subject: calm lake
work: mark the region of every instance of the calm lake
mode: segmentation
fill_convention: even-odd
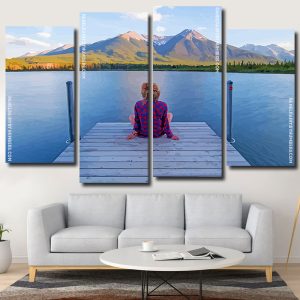
[[[65,82],[73,79],[73,72],[14,72],[6,73],[7,91],[7,96],[11,98],[12,105],[13,147],[13,162],[24,162],[50,163],[65,149],[68,136],[68,122],[66,88]],[[228,74],[228,78],[234,82],[233,113],[233,134],[236,141],[234,145],[251,164],[257,166],[288,165],[288,102],[290,97],[294,97],[294,75],[264,74]],[[134,103],[141,99],[140,90],[141,83],[147,81],[147,72],[123,71],[86,72],[86,79],[80,79],[81,92],[80,117],[81,136],[85,134],[96,122],[127,122],[129,114],[133,113]],[[166,101],[177,122],[200,121],[207,122],[219,136],[221,132],[221,75],[217,73],[199,72],[172,72],[154,72],[154,82],[158,83],[161,89],[161,100]]]
[[[294,101],[295,83],[295,79],[294,75],[286,74],[249,74],[229,73],[226,78],[233,81],[233,135],[236,141],[234,145],[249,162],[253,166],[285,166],[294,165],[289,163],[289,98],[292,98],[292,105]]]
[[[12,163],[51,163],[67,146],[66,142],[69,137],[68,126],[68,113],[66,85],[66,81],[73,81],[73,72],[56,72],[52,71],[36,72],[33,71],[29,72],[6,72],[6,97],[10,99],[12,107],[12,145],[13,149]]]
[[[135,71],[104,71],[100,72],[96,71],[86,72],[86,79],[81,79],[81,101],[80,105],[81,113],[81,135],[83,135],[97,122],[127,122],[129,115],[133,113],[135,102],[141,99],[140,87],[143,82],[147,82],[147,72]],[[169,109],[174,115],[173,121],[177,122],[194,121],[192,122],[206,121],[219,135],[221,131],[221,75],[216,73],[186,72],[154,72],[153,79],[161,88],[161,93],[160,100],[167,102]]]

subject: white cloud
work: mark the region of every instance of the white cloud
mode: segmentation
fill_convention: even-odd
[[[49,32],[38,32],[37,35],[44,38],[50,38],[51,37],[51,33]]]
[[[147,22],[148,21],[149,13],[147,12],[133,12],[125,14],[125,16],[140,20]],[[158,6],[153,9],[152,17],[154,22],[159,21],[160,21],[167,15],[163,15],[156,10],[160,8],[160,6]]]
[[[7,34],[6,37],[6,42],[9,44],[21,46],[35,46],[46,47],[44,48],[50,47],[50,44],[45,42],[33,39],[26,37],[16,37],[12,35]]]
[[[162,26],[157,26],[156,28],[156,32],[159,33],[165,32],[166,30],[166,28]]]
[[[146,21],[147,23],[149,14],[146,12],[134,12],[130,13],[127,13],[126,15],[134,19],[136,19],[144,21]]]
[[[163,19],[163,15],[157,11],[160,7],[158,6],[153,9],[153,13],[152,18],[153,18],[153,22],[161,21]]]
[[[164,19],[168,17],[169,17],[171,16],[167,14],[163,14],[157,11],[162,7],[167,8],[172,10],[173,9],[176,7],[172,6],[155,6],[153,9],[153,15],[152,13],[153,21],[153,22],[162,21],[162,19]]]

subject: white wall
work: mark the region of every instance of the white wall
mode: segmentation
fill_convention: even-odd
[[[97,0],[71,1],[66,5],[67,1],[55,0],[48,1],[28,0],[24,1],[10,0],[1,2],[0,19],[0,44],[1,58],[0,67],[1,71],[0,86],[0,159],[0,220],[13,230],[9,235],[12,245],[13,255],[16,262],[26,259],[26,218],[27,210],[32,207],[65,200],[69,192],[150,192],[233,192],[243,193],[245,201],[258,201],[273,208],[275,224],[275,257],[277,261],[281,261],[286,257],[297,200],[300,195],[300,169],[282,170],[277,169],[263,170],[258,169],[246,170],[231,170],[226,168],[225,180],[168,180],[154,181],[150,187],[122,186],[82,186],[78,179],[79,171],[77,166],[9,166],[4,163],[5,151],[5,93],[4,70],[4,27],[8,25],[61,25],[79,27],[79,11],[140,11],[151,11],[153,5],[178,5],[187,3],[197,5],[220,5],[225,8],[227,28],[290,28],[299,31],[300,27],[300,2],[294,0],[276,1],[258,0],[240,1],[236,0],[210,1],[148,1],[144,3],[138,0],[124,1],[101,1]],[[300,261],[300,223],[298,227],[292,261]]]

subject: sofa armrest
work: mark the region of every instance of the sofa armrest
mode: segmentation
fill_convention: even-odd
[[[250,234],[252,238],[252,255],[256,257],[257,264],[269,265],[273,265],[273,223],[272,210],[269,208],[260,204],[251,204],[248,216],[246,225],[246,229]]]
[[[66,227],[64,205],[60,203],[44,206],[39,208],[29,209],[27,217],[27,239],[28,261],[29,265],[33,265],[42,258],[50,253],[50,244],[51,236],[58,231]]]

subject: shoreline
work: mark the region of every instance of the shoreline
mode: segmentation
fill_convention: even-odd
[[[219,70],[221,71],[207,70],[187,70],[181,69],[183,70],[175,69],[177,70],[171,69],[153,69],[153,72],[166,72],[164,71],[171,72],[197,72],[206,73],[204,72],[211,73],[222,73],[222,69]],[[251,74],[278,74],[295,75],[295,70],[292,72],[255,72],[247,70],[243,70],[245,71],[228,71],[225,73],[230,73]],[[76,70],[5,70],[6,73],[11,73],[42,72],[76,72]],[[148,72],[148,70],[140,70],[116,69],[101,69],[99,70],[84,70],[84,72],[110,72],[108,71],[115,72],[120,72],[118,71],[127,72]],[[83,72],[83,70],[79,70],[79,72]]]

